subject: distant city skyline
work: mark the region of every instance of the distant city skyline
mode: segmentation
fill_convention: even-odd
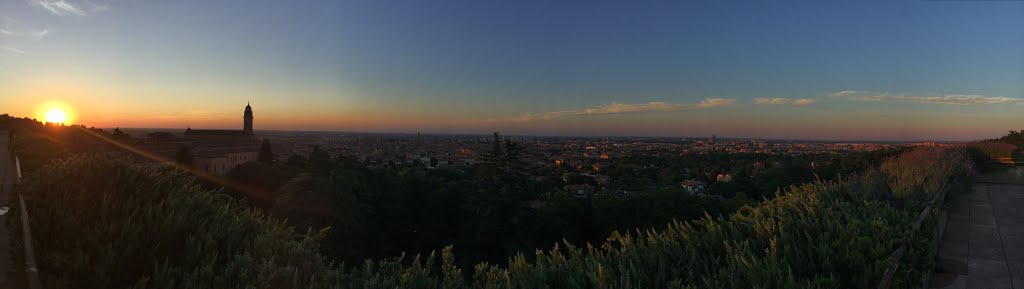
[[[545,1],[490,2],[456,1],[194,1],[18,0],[0,2],[0,113],[38,118],[50,103],[70,107],[73,122],[94,127],[240,128],[242,107],[251,100],[257,130],[356,131],[394,133],[445,133],[595,136],[658,136],[824,140],[969,140],[996,137],[1024,127],[1024,1],[944,1],[820,3],[758,3]]]

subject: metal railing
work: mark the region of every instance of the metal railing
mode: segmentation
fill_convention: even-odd
[[[949,183],[945,183],[940,187],[939,192],[928,204],[921,212],[915,222],[910,229],[907,239],[903,241],[893,254],[893,258],[891,264],[884,273],[881,282],[877,288],[882,289],[886,289],[890,286],[892,279],[899,267],[901,260],[907,252],[910,244],[914,236],[924,223],[928,216],[937,211],[941,205],[940,202],[944,202],[946,193],[949,188]],[[941,238],[936,238],[935,242],[941,241]],[[936,228],[938,231],[942,228]]]
[[[42,289],[39,274],[34,254],[34,250],[29,222],[29,215],[23,195],[18,190],[17,195],[19,203],[19,207],[23,237],[24,251],[24,257],[27,288],[32,289]],[[16,174],[15,183],[19,183],[22,178],[22,174],[20,164],[20,160],[13,148],[9,151],[14,162],[14,167]],[[10,140],[14,139],[13,133]]]

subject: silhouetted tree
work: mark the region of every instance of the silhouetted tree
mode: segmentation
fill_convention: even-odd
[[[503,142],[499,133],[495,131],[491,150],[482,152],[480,156],[481,161],[489,172],[485,173],[490,173],[500,177],[512,177],[522,173],[522,167],[526,165],[521,159],[524,148],[517,143],[507,140]]]
[[[502,163],[503,167],[503,171],[506,176],[516,176],[525,174],[524,168],[526,164],[522,159],[522,155],[524,151],[524,147],[518,143],[507,140],[504,143]]]
[[[1019,147],[1024,146],[1024,130],[1018,131],[1010,130],[1007,135],[997,139],[996,140],[1016,145]]]
[[[279,192],[277,190],[291,179],[293,174],[274,166],[261,162],[247,162],[234,167],[224,176],[230,181],[240,186],[225,187],[225,192],[237,198],[245,198],[252,204],[264,210],[271,211]]]
[[[125,133],[118,128],[113,129],[112,138],[119,140],[127,139],[131,137],[126,133]]]
[[[480,157],[482,163],[494,167],[500,167],[501,160],[505,156],[501,146],[501,135],[497,132],[493,132],[493,138],[492,149],[488,151],[481,152]]]
[[[261,145],[258,158],[259,161],[269,164],[273,164],[275,160],[272,150],[271,144],[268,139],[264,139]]]
[[[311,168],[313,174],[319,176],[325,176],[330,175],[330,170],[332,165],[331,160],[330,154],[326,151],[322,150],[319,146],[314,146],[313,150],[310,155],[309,160]]]
[[[308,165],[307,160],[308,162],[307,158],[304,157],[297,154],[293,154],[287,159],[286,164],[293,167],[302,168],[307,166]]]
[[[193,157],[191,153],[189,148],[184,146],[179,148],[175,155],[175,162],[183,166],[187,167],[191,167],[193,163]],[[120,130],[115,129],[116,132]]]

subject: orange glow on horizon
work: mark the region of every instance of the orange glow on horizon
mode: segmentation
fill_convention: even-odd
[[[36,118],[50,123],[71,124],[75,121],[76,116],[71,106],[66,103],[59,101],[50,101],[40,105],[36,111]]]

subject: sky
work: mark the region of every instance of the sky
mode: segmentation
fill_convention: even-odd
[[[519,135],[674,136],[844,140],[970,140],[996,137],[1024,127],[1024,1],[642,1],[346,1],[305,1],[1,0],[0,5],[0,113],[39,118],[52,106],[67,107],[74,123],[98,127],[241,128],[244,105],[252,103],[256,130],[310,130],[424,133],[487,133],[493,131]]]

